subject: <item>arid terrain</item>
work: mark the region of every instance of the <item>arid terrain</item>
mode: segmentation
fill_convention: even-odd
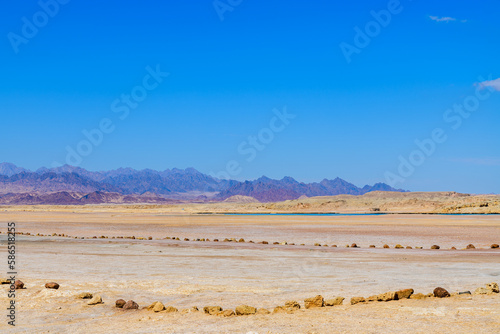
[[[415,194],[411,197],[395,198],[412,194],[400,193],[386,198],[373,194],[304,199],[279,203],[223,203],[182,205],[7,206],[0,208],[1,244],[5,248],[7,222],[16,222],[17,240],[18,278],[24,282],[26,289],[17,290],[17,325],[13,330],[4,320],[0,324],[0,332],[39,333],[246,333],[496,333],[500,331],[500,293],[474,295],[475,289],[500,280],[500,250],[490,246],[500,243],[500,215],[434,215],[417,213],[498,210],[498,196],[479,197],[454,194]],[[453,295],[449,298],[408,299],[350,305],[351,297],[364,297],[411,288],[416,293],[431,294],[436,287],[443,287]],[[239,304],[270,310],[270,314],[222,317],[203,313],[204,306],[220,306],[225,310],[234,310]],[[404,214],[336,215],[228,215],[221,212],[373,212],[374,207],[383,212],[408,212]],[[304,300],[318,295],[328,299],[340,296],[345,298],[343,305],[305,309]],[[179,312],[154,312],[143,308],[157,301],[176,308]],[[88,300],[75,297],[83,291],[101,295],[104,304],[87,305]],[[115,307],[116,299],[133,300],[139,304],[139,310],[123,310]],[[273,313],[274,308],[296,300],[302,307],[295,311]],[[2,285],[0,302],[6,306],[8,285]],[[61,287],[56,290],[44,288],[47,282],[57,282]],[[197,306],[200,312],[181,311]],[[454,295],[465,290],[473,294]],[[471,243],[475,248],[464,249]],[[441,249],[430,249],[438,244]]]

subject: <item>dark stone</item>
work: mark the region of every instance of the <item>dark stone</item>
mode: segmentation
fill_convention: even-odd
[[[57,289],[59,288],[59,284],[54,282],[49,282],[51,283],[46,283],[45,286],[45,288],[52,289]]]
[[[450,293],[445,289],[440,287],[438,287],[434,289],[433,293],[435,297],[440,298],[450,297]]]
[[[122,299],[118,299],[115,303],[116,307],[119,308],[123,308],[126,303],[126,301]]]

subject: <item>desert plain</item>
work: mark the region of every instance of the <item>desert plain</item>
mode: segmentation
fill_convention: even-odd
[[[475,294],[475,289],[500,280],[500,250],[490,246],[500,243],[500,214],[477,214],[498,204],[498,196],[475,201],[468,198],[430,204],[418,198],[377,199],[377,203],[369,202],[369,197],[357,196],[354,203],[338,204],[344,198],[310,199],[271,204],[229,203],[170,205],[7,206],[0,208],[0,238],[6,263],[6,231],[8,222],[16,222],[17,277],[25,283],[25,289],[16,290],[16,327],[8,326],[5,315],[0,323],[0,332],[6,333],[348,333],[500,333],[500,294]],[[453,295],[447,298],[402,299],[383,302],[368,302],[351,305],[351,297],[364,297],[411,288],[416,293],[431,294],[436,287],[443,287]],[[267,310],[271,313],[227,317],[205,314],[204,306],[219,306],[225,310],[234,310],[239,304]],[[344,297],[343,305],[305,309],[304,300],[318,295],[325,298]],[[145,308],[157,301],[176,308],[178,312],[154,312]],[[139,310],[125,310],[114,307],[117,299],[134,300],[139,306]],[[83,292],[101,295],[103,303],[89,306],[87,300],[76,297]],[[288,301],[297,301],[301,308],[286,312],[272,312],[278,306],[282,306]],[[473,214],[436,214],[436,209],[451,210],[471,210]],[[8,305],[8,284],[3,284],[0,293],[0,304]],[[389,203],[404,203],[400,213],[390,209]],[[56,290],[43,287],[47,282],[56,282],[61,286]],[[346,212],[333,215],[307,214],[307,212],[328,212]],[[438,244],[441,249],[430,249]]]

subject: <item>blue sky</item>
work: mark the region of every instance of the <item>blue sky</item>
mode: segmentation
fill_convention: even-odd
[[[498,21],[499,1],[398,1],[307,2],[244,0],[198,1],[62,1],[48,0],[43,7],[36,1],[9,2],[0,14],[1,37],[0,90],[2,121],[0,125],[0,159],[31,169],[74,161],[91,171],[125,167],[158,169],[194,167],[204,173],[227,174],[236,179],[253,179],[263,175],[278,179],[288,175],[305,182],[340,177],[359,185],[391,181],[397,187],[418,191],[455,191],[477,193],[498,193],[500,188],[500,114],[500,71],[498,64],[500,27]],[[447,110],[469,102],[467,117]],[[356,48],[347,61],[341,45]],[[284,122],[275,115],[284,111],[295,116]],[[430,144],[426,152],[416,144],[416,140]],[[441,130],[440,141],[431,136],[434,130]],[[93,144],[82,131],[94,134]],[[481,76],[490,83],[478,86]],[[373,11],[385,20],[376,22]],[[130,105],[122,99],[132,95]],[[356,30],[366,34],[365,39],[358,36]],[[154,71],[167,74],[151,76]],[[258,142],[253,146],[249,135]]]

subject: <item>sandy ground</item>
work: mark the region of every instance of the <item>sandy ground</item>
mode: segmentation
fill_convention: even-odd
[[[53,333],[360,333],[500,333],[500,294],[488,296],[460,296],[444,299],[406,300],[348,306],[350,297],[371,295],[412,287],[416,292],[429,293],[439,285],[453,292],[471,290],[488,283],[500,281],[500,251],[488,247],[493,243],[500,243],[500,216],[377,215],[373,216],[265,216],[193,215],[169,213],[129,212],[118,207],[112,210],[35,211],[8,210],[0,212],[0,238],[5,256],[6,222],[15,221],[18,232],[49,234],[55,233],[81,237],[108,235],[109,239],[77,239],[61,237],[17,236],[18,277],[28,286],[17,294],[17,327],[13,329],[8,327],[5,320],[0,323],[0,332]],[[342,306],[311,310],[302,309],[292,314],[274,314],[224,318],[197,313],[183,314],[154,313],[146,310],[125,311],[114,308],[115,299],[135,300],[142,308],[158,300],[179,309],[217,305],[230,310],[242,303],[271,310],[289,300],[296,300],[303,306],[304,299],[320,294],[327,298],[342,296],[347,299]],[[105,302],[101,305],[90,306],[74,296],[85,291],[100,294]],[[245,243],[192,241],[197,238],[245,238]],[[61,285],[59,290],[44,289],[44,283],[56,281]],[[114,236],[150,237],[154,240],[111,239]],[[7,286],[3,284],[0,299],[1,305],[7,305]],[[398,242],[404,246],[421,246],[425,249],[393,249]],[[468,243],[473,243],[478,249],[463,250]],[[361,248],[345,248],[346,244],[357,243]],[[315,243],[334,245],[339,247],[316,247]],[[429,250],[432,244],[441,245],[441,250]],[[249,242],[267,240],[268,246]],[[272,245],[274,241],[298,245]],[[391,244],[391,249],[382,249],[383,244]],[[180,237],[179,241],[164,237]],[[371,243],[378,248],[367,248]]]

